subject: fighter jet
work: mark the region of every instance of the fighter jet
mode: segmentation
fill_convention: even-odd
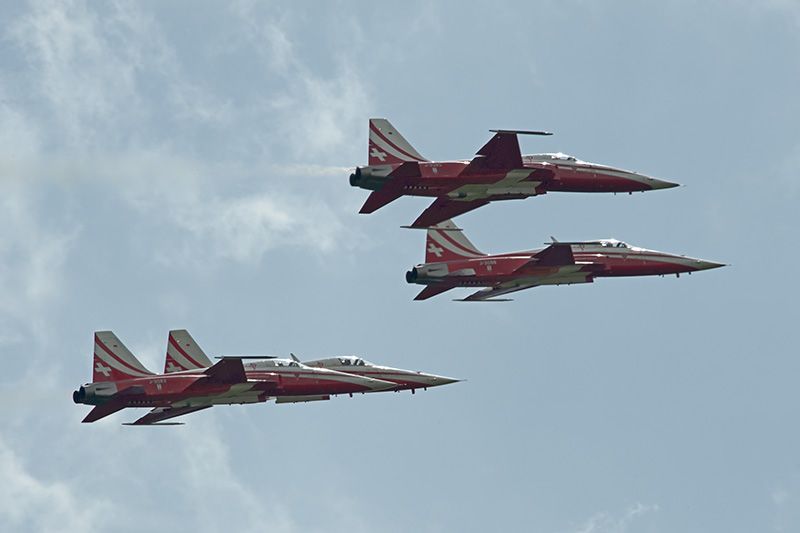
[[[282,365],[289,365],[293,363],[317,369],[325,369],[394,383],[391,387],[377,389],[373,391],[394,391],[424,389],[435,386],[458,382],[459,380],[442,376],[375,365],[355,356],[334,357],[301,362],[292,354],[292,360],[273,360]],[[212,363],[186,330],[174,330],[170,331],[165,369],[165,373],[193,370],[197,371],[204,370]]]
[[[368,391],[394,387],[395,383],[319,368],[310,368],[293,361],[248,361],[246,370],[243,356],[224,356],[214,365],[206,358],[200,362],[209,363],[207,367],[160,374],[155,374],[146,369],[111,331],[95,332],[92,382],[82,386],[72,394],[74,403],[95,406],[82,422],[93,422],[128,407],[153,407],[152,411],[129,425],[149,425],[221,404],[241,404],[263,402],[270,398],[277,398],[276,403],[299,402],[330,399],[330,395]]]
[[[357,356],[342,356],[306,361],[302,363],[310,367],[323,368],[358,375],[395,383],[394,387],[380,390],[389,391],[412,390],[412,394],[419,388],[425,390],[429,387],[443,385],[461,381],[457,379],[419,372],[399,369],[390,367],[375,365]]]
[[[369,121],[368,165],[356,168],[350,179],[350,185],[372,191],[359,213],[371,213],[404,195],[435,197],[435,201],[412,223],[413,228],[429,227],[497,200],[521,199],[553,192],[632,192],[676,187],[678,184],[607,166],[582,161],[574,157],[559,153],[521,155],[517,136],[521,134],[532,135],[552,135],[545,131],[489,130],[496,133],[477,153],[473,160],[438,162],[429,161],[419,154],[388,120],[374,118]]]
[[[488,255],[479,251],[455,225],[449,220],[427,230],[426,263],[417,265],[406,273],[406,282],[427,285],[414,299],[423,300],[457,287],[487,287],[459,301],[510,301],[496,297],[542,285],[555,285],[592,282],[599,277],[636,276],[690,273],[725,266],[723,264],[635,247],[614,239],[606,239],[582,242],[560,242],[555,239],[545,248],[495,255]]]

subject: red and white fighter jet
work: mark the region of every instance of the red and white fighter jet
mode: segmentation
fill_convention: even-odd
[[[391,387],[376,389],[369,392],[378,392],[408,390],[425,389],[431,387],[461,381],[453,378],[377,365],[372,364],[357,356],[349,356],[333,357],[301,362],[292,353],[292,360],[280,359],[258,363],[268,365],[272,363],[281,367],[302,365],[316,369],[326,369],[392,383]],[[186,330],[172,330],[170,334],[164,373],[192,370],[203,370],[212,364]],[[245,369],[251,368],[252,363],[245,363]],[[279,397],[276,402],[282,402]]]
[[[404,195],[436,197],[435,201],[415,220],[411,227],[424,229],[497,200],[520,199],[552,192],[633,192],[676,187],[678,184],[607,166],[585,162],[561,153],[551,154],[521,155],[517,134],[552,135],[548,132],[512,130],[492,130],[495,136],[480,149],[472,160],[439,162],[429,161],[419,154],[388,120],[374,118],[369,121],[369,157],[367,166],[357,167],[350,177],[350,185],[373,191],[359,212],[369,214]]]
[[[555,285],[593,282],[598,277],[638,276],[688,273],[726,266],[723,264],[635,247],[614,239],[607,239],[583,242],[559,242],[555,240],[545,248],[495,255],[488,255],[477,250],[460,229],[449,220],[427,230],[426,263],[417,265],[406,273],[406,282],[427,285],[414,300],[423,300],[457,287],[487,287],[459,301],[509,301],[497,297],[521,290],[543,285]]]
[[[93,422],[128,407],[152,407],[152,411],[135,421],[131,425],[149,425],[221,404],[241,404],[262,402],[275,397],[277,403],[300,402],[329,399],[331,395],[393,388],[395,383],[319,368],[311,368],[293,361],[268,360],[243,363],[244,357],[224,357],[213,365],[184,329],[171,332],[168,347],[167,366],[170,372],[155,374],[146,369],[111,331],[96,332],[94,342],[93,380],[73,393],[74,403],[96,406],[82,422]],[[197,364],[188,368],[178,368],[185,361],[193,361]]]

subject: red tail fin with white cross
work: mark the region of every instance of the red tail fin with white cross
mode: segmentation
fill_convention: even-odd
[[[164,373],[169,373],[188,370],[198,370],[207,368],[214,365],[196,342],[186,330],[171,330],[169,334],[165,366]]]
[[[427,160],[416,151],[410,144],[392,125],[387,119],[372,118],[369,123],[369,151],[368,162],[369,166],[378,165],[397,164],[409,161],[423,162]]]
[[[133,378],[145,377],[153,374],[142,365],[117,337],[112,331],[101,331],[95,333],[94,344],[93,371],[93,382],[99,382],[120,381]]]
[[[425,263],[432,263],[456,260],[461,259],[469,259],[487,255],[481,252],[472,244],[458,227],[449,219],[434,226],[430,227],[427,232]]]

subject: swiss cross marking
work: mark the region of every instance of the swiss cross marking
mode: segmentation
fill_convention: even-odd
[[[443,250],[442,248],[436,246],[435,243],[431,242],[429,246],[428,251],[429,252],[435,255],[436,255],[437,258],[441,258]]]
[[[95,371],[101,373],[106,377],[109,377],[111,371],[111,367],[103,366],[101,362],[99,361],[98,360],[96,368],[95,366]]]
[[[182,371],[183,369],[175,364],[173,361],[169,361],[168,366],[167,364],[166,371],[167,373],[174,372]]]
[[[386,158],[387,154],[384,152],[380,151],[375,147],[373,147],[372,152],[371,150],[370,155],[378,159],[382,162],[384,162]]]

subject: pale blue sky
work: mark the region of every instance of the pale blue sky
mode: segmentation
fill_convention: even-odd
[[[616,2],[297,2],[291,7],[269,2],[4,2],[0,40],[0,245],[0,347],[6,367],[0,379],[0,522],[21,531],[229,530],[256,527],[268,531],[456,531],[525,530],[558,533],[794,531],[800,528],[800,452],[797,327],[800,148],[800,2],[792,1]],[[399,228],[413,221],[430,200],[403,198],[369,216],[356,214],[368,193],[348,186],[350,169],[366,163],[368,118],[386,116],[423,155],[432,159],[469,159],[495,128],[547,129],[554,137],[521,139],[523,153],[556,151],[682,183],[682,188],[630,196],[553,194],[524,201],[496,203],[456,219],[479,250],[499,252],[538,247],[552,235],[564,241],[614,237],[639,246],[732,264],[693,276],[598,280],[595,284],[521,291],[507,304],[457,304],[447,295],[417,303],[403,273],[423,258],[424,233]],[[352,353],[378,363],[458,377],[468,381],[424,392],[345,397],[315,404],[217,407],[185,418],[182,427],[134,428],[121,426],[145,411],[122,412],[92,425],[79,424],[88,408],[71,403],[71,391],[89,379],[93,331],[111,328],[153,371],[162,369],[168,329],[187,328],[210,355],[233,353],[297,354],[301,359]]]

